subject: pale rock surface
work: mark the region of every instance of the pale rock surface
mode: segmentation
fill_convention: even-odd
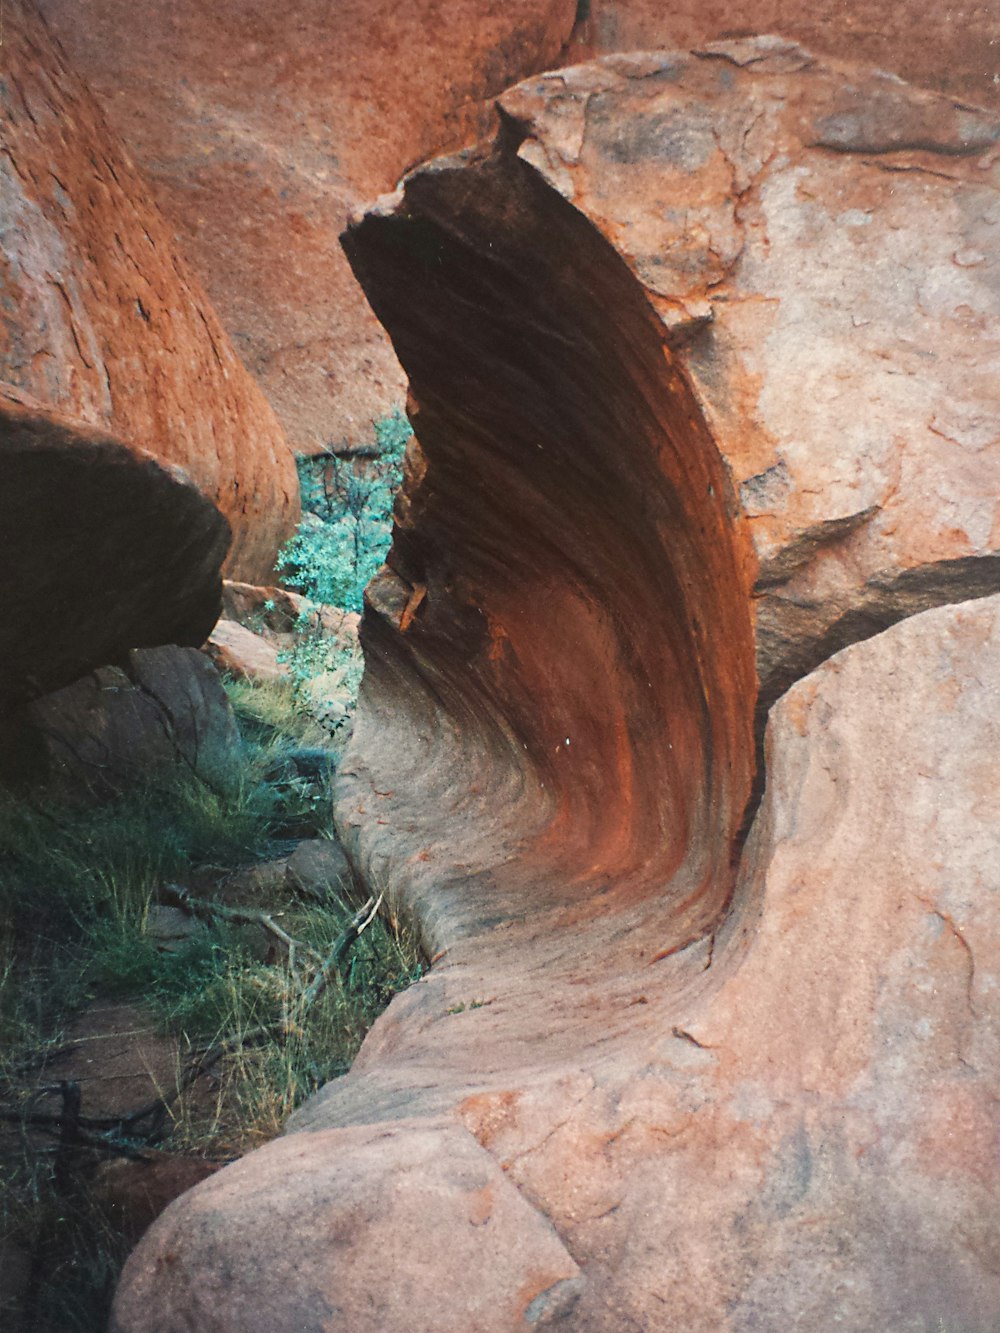
[[[349,892],[353,883],[352,871],[343,849],[337,841],[329,838],[316,838],[301,841],[287,860],[287,884],[294,892],[320,902]]]
[[[500,99],[524,140],[518,152],[594,222],[629,264],[663,321],[741,495],[758,557],[758,664],[765,703],[835,649],[918,609],[1000,588],[1000,202],[1000,116],[904,85],[891,75],[824,63],[792,42],[762,38],[716,42],[697,52],[613,56],[523,84]]]
[[[565,1326],[582,1333],[846,1328],[993,1333],[1000,1292],[996,1263],[999,1022],[992,1001],[1000,966],[1000,771],[1000,597],[924,613],[834,657],[775,705],[768,730],[768,787],[749,842],[730,925],[680,990],[677,962],[610,959],[598,924],[580,927],[567,943],[543,942],[554,964],[539,978],[539,942],[512,922],[484,932],[388,1009],[351,1073],[306,1106],[291,1135],[219,1174],[168,1210],[129,1263],[116,1308],[116,1330],[145,1331],[321,1329],[335,1314],[360,1333],[528,1327],[497,1294],[520,1264],[527,1294],[575,1274],[544,1229],[548,1218],[582,1272]],[[570,1041],[528,1038],[539,1007],[555,1030],[564,1011],[575,1015]],[[360,1287],[373,1252],[394,1255],[377,1284]],[[558,964],[564,946],[574,955],[570,976]]]
[[[387,339],[364,303],[336,241],[350,211],[393,186],[403,171],[437,151],[479,138],[492,116],[492,99],[514,81],[557,63],[574,27],[576,0],[418,0],[402,7],[393,0],[310,0],[233,0],[210,6],[200,0],[42,0],[44,12],[137,162],[150,178],[156,200],[177,228],[179,243],[204,284],[243,360],[263,386],[297,452],[316,452],[341,439],[355,444],[373,439],[372,422],[400,404],[406,385]]]
[[[263,636],[255,633],[236,621],[219,619],[203,649],[220,671],[242,680],[271,681],[286,679],[288,675],[288,666],[281,662],[276,648]]]
[[[150,452],[165,466],[179,468],[227,516],[234,535],[226,567],[234,576],[254,580],[270,576],[280,543],[290,535],[298,516],[298,486],[293,457],[271,408],[238,357],[202,289],[181,256],[170,227],[150,197],[150,187],[134,168],[92,97],[29,0],[5,6],[0,62],[0,196],[4,221],[0,236],[0,377],[44,405]],[[138,23],[144,20],[144,7],[132,7]],[[89,7],[80,20],[93,22]]]

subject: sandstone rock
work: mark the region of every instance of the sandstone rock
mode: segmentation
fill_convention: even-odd
[[[362,631],[368,661],[354,737],[337,773],[337,820],[352,865],[416,923],[435,967],[377,1022],[352,1069],[297,1112],[289,1136],[173,1204],[129,1262],[117,1304],[118,1333],[138,1333],[147,1309],[164,1310],[161,1328],[237,1329],[246,1318],[321,1327],[337,1291],[352,1294],[371,1252],[414,1257],[449,1302],[433,1313],[407,1267],[385,1278],[374,1307],[345,1306],[358,1333],[473,1327],[452,1256],[467,1253],[469,1216],[454,1213],[443,1161],[475,1143],[572,1257],[573,1333],[743,1333],[762,1328],[991,1332],[1000,1300],[996,1255],[998,1022],[989,1001],[1000,957],[996,756],[1000,734],[1000,598],[923,609],[996,589],[997,402],[992,272],[998,125],[986,115],[875,74],[832,69],[787,42],[763,41],[702,53],[620,57],[530,82],[506,95],[497,145],[420,171],[348,232],[347,251],[408,372],[416,431],[387,571],[370,587]],[[366,1153],[379,1134],[413,1144],[444,1201],[415,1220],[382,1192],[391,1163]],[[810,667],[816,670],[773,706],[763,801],[755,796],[755,647],[766,703]],[[520,1252],[503,1229],[474,1286],[506,1285]],[[279,1213],[295,1240],[265,1258],[265,1219]],[[434,1258],[424,1260],[427,1218],[443,1226]],[[211,1285],[223,1270],[237,1275],[224,1303]],[[502,1327],[524,1326],[501,1293]]]
[[[287,678],[289,669],[279,661],[277,649],[263,637],[234,621],[219,619],[205,645],[205,651],[218,669],[239,679],[265,681],[272,681]]]
[[[340,844],[332,839],[318,838],[301,841],[287,860],[288,883],[297,893],[321,902],[332,896],[341,896],[350,890],[353,883],[353,877],[350,865]]]
[[[518,1190],[533,1237],[548,1218],[581,1269],[567,1326],[577,1333],[853,1328],[992,1333],[1000,1296],[994,1241],[1000,1225],[996,1111],[1000,1024],[990,999],[1000,955],[1000,827],[996,807],[1000,745],[1000,597],[926,612],[836,656],[775,705],[768,732],[768,780],[729,919],[715,943],[651,964],[661,923],[655,900],[643,911],[606,901],[585,921],[509,921],[454,944],[446,962],[389,1007],[351,1072],[300,1111],[294,1133],[219,1174],[168,1210],[129,1262],[116,1308],[118,1333],[319,1326],[332,1308],[357,1332],[482,1327],[461,1300],[505,1282],[521,1248],[502,1224],[485,1253],[456,1268],[482,1214],[454,1198],[452,1180],[476,1142],[499,1166],[497,1193]],[[366,1309],[353,1302],[373,1252],[393,1254]],[[501,1300],[497,1329],[522,1327]],[[382,1183],[402,1169],[410,1173],[396,1196]],[[437,1323],[422,1283],[436,1277]],[[534,1285],[570,1274],[548,1264]],[[228,1272],[225,1301],[213,1284]]]
[[[1000,41],[1000,14],[990,4],[929,5],[919,0],[901,0],[885,8],[863,0],[832,0],[806,5],[800,0],[746,0],[737,11],[722,0],[674,0],[667,6],[656,0],[587,0],[587,20],[578,26],[568,55],[581,59],[602,53],[667,48],[694,48],[707,43],[764,33],[778,33],[827,56],[871,63],[900,75],[906,80],[984,105],[1000,105],[1000,83],[996,79],[995,47]]]
[[[195,646],[203,641],[219,613],[220,569],[229,538],[226,522],[188,479],[146,453],[97,430],[44,409],[16,391],[0,385],[0,576],[4,590],[4,612],[0,620],[0,714],[38,695],[65,686],[88,670],[119,659],[128,649],[170,643]]]
[[[44,12],[101,101],[109,119],[151,181],[157,202],[179,228],[182,245],[245,361],[264,387],[297,451],[318,452],[333,440],[371,438],[371,422],[399,404],[405,385],[389,344],[367,309],[337,246],[337,234],[350,210],[394,185],[402,171],[431,153],[478,137],[492,113],[491,99],[519,77],[555,65],[574,25],[576,0],[464,0],[444,7],[424,0],[402,7],[387,0],[293,0],[279,9],[269,0],[242,0],[208,8],[198,0],[147,0],[140,7],[122,0],[43,0]]]
[[[360,617],[357,613],[314,602],[299,594],[280,587],[252,585],[228,580],[223,582],[223,615],[265,638],[280,650],[287,651],[293,648],[296,636],[321,634],[346,646],[357,644]]]
[[[161,952],[176,952],[183,949],[195,938],[205,932],[205,925],[195,917],[179,908],[161,904],[154,904],[149,907],[143,926],[143,933]]]
[[[212,894],[228,905],[256,905],[277,894],[283,894],[288,888],[288,857],[281,857],[237,869],[226,877],[223,882],[212,886]],[[269,943],[273,943],[273,937],[268,937]]]
[[[130,652],[124,667],[102,667],[65,688],[37,700],[24,711],[17,734],[21,774],[75,795],[88,790],[99,796],[161,781],[165,773],[193,774],[220,790],[229,785],[240,742],[231,708],[215,668],[199,651],[189,648],[163,647]]]
[[[224,580],[223,585],[223,616],[242,625],[258,635],[289,635],[294,631],[306,604],[306,598],[277,586],[257,586],[237,581]]]
[[[517,127],[518,153],[590,218],[625,259],[656,307],[740,492],[760,564],[757,593],[758,663],[765,703],[839,647],[925,607],[999,588],[1000,393],[993,369],[1000,314],[993,292],[1000,220],[992,195],[1000,174],[1000,117],[903,85],[890,75],[823,64],[793,43],[766,39],[721,42],[690,55],[617,56],[519,86],[501,100]]]
[[[146,449],[165,465],[178,465],[226,515],[234,532],[227,568],[239,577],[258,579],[270,575],[279,545],[292,531],[299,508],[294,461],[271,409],[237,357],[205,295],[179,255],[170,228],[150,200],[148,186],[122,152],[92,97],[71,69],[31,4],[27,0],[6,8],[0,62],[4,154],[0,155],[0,189],[7,221],[0,244],[0,377],[47,405]]]
[[[344,896],[353,886],[353,875],[345,854],[338,842],[328,838],[307,838],[300,841],[289,855],[240,869],[229,875],[217,891],[228,904],[252,905],[276,895],[298,896],[321,902],[332,896]]]
[[[162,1217],[118,1298],[112,1328],[164,1333],[185,1327],[242,1329],[247,1333],[272,1333],[278,1329],[316,1330],[337,1325],[349,1329],[433,1333],[445,1329],[502,1333],[552,1327],[573,1328],[572,1310],[579,1293],[578,1268],[552,1229],[507,1181],[496,1162],[461,1127],[363,1127],[309,1137],[281,1140],[252,1155],[249,1172],[238,1162],[194,1191]],[[231,1206],[234,1179],[242,1186],[241,1245],[234,1248],[217,1226],[218,1210]],[[192,1286],[185,1282],[193,1248],[205,1263]],[[347,1262],[330,1263],[331,1247]],[[449,1277],[441,1282],[440,1263],[446,1263]]]

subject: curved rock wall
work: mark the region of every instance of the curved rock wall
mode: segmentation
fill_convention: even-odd
[[[299,512],[295,463],[271,409],[234,352],[207,299],[178,254],[171,231],[149,197],[150,190],[121,151],[95,103],[30,3],[7,5],[0,59],[0,175],[4,220],[0,235],[0,377],[45,405],[107,431],[183,469],[229,520],[234,535],[226,569],[251,581],[268,581],[279,546],[293,528]]]
[[[883,73],[824,63],[792,42],[763,38],[717,43],[696,53],[617,56],[521,84],[501,100],[523,139],[518,151],[603,231],[639,278],[674,343],[737,486],[758,557],[758,668],[765,705],[835,650],[925,607],[998,589],[1000,450],[995,364],[1000,318],[996,295],[1000,216],[995,203],[1000,117],[908,86]]]
[[[597,888],[624,902],[678,881],[664,903],[678,930],[698,934],[716,916],[727,891],[725,872],[751,780],[753,684],[749,546],[724,469],[687,382],[662,342],[658,322],[633,277],[598,232],[511,152],[474,165],[441,166],[412,180],[395,212],[369,215],[344,239],[349,255],[410,376],[412,416],[421,442],[412,456],[389,572],[373,588],[365,632],[369,668],[357,752],[368,770],[359,787],[398,793],[377,799],[386,827],[395,830],[402,809],[431,836],[444,809],[479,807],[473,842],[528,835],[539,876],[549,866],[555,898],[587,899]],[[418,721],[395,689],[398,680],[423,696]]]
[[[93,0],[42,0],[43,11],[100,100],[111,123],[150,179],[155,198],[180,232],[181,243],[247,365],[262,384],[296,452],[318,452],[331,443],[372,439],[371,422],[399,405],[406,385],[386,337],[367,309],[336,240],[350,210],[395,185],[401,173],[429,155],[479,138],[493,115],[492,98],[526,74],[556,65],[574,26],[576,0],[414,0],[402,7],[393,0],[233,0],[210,6],[199,0]]]
[[[504,1333],[544,1326],[584,1333],[744,1333],[763,1328],[993,1332],[997,1307],[997,1020],[991,1001],[1000,965],[996,775],[1000,655],[997,522],[1000,475],[995,257],[999,124],[987,115],[870,72],[826,66],[789,42],[765,39],[697,52],[618,57],[533,80],[503,97],[504,131],[492,149],[426,167],[351,229],[346,248],[410,375],[417,432],[388,571],[372,589],[362,629],[369,661],[357,729],[339,776],[338,820],[360,872],[418,920],[437,965],[382,1015],[350,1072],[300,1108],[287,1135],[172,1205],[129,1261],[116,1304],[117,1333],[345,1325],[364,1333]],[[756,658],[768,720],[766,786],[744,846],[736,837],[754,766],[751,612],[757,608]],[[393,1256],[373,1284],[369,1256]],[[730,507],[727,469],[747,516]]]

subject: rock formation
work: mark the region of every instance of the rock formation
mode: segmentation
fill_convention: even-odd
[[[331,442],[371,437],[371,422],[400,404],[405,379],[384,335],[366,307],[336,242],[349,211],[395,184],[402,172],[435,151],[477,138],[492,111],[492,98],[517,79],[556,64],[574,26],[576,0],[507,0],[501,5],[475,0],[421,0],[402,7],[390,0],[294,0],[278,7],[269,0],[232,0],[208,7],[199,0],[88,0],[42,0],[43,10],[98,96],[112,124],[149,177],[158,202],[179,229],[181,243],[244,359],[275,407],[296,452],[317,452]]]
[[[576,1333],[852,1328],[991,1333],[1000,1307],[995,988],[1000,952],[998,781],[1000,602],[997,539],[1000,421],[996,389],[999,123],[988,115],[875,73],[827,66],[790,42],[764,40],[604,61],[530,81],[505,95],[496,144],[422,169],[346,234],[349,258],[407,371],[415,430],[388,571],[372,586],[362,630],[368,665],[353,741],[339,773],[338,821],[357,871],[416,921],[436,967],[388,1008],[349,1074],[304,1105],[286,1137],[215,1176],[168,1209],[128,1264],[115,1308],[116,1333],[347,1327],[362,1333],[570,1328]],[[754,768],[767,706],[766,765]]]
[[[0,238],[0,378],[45,405],[148,451],[164,464],[180,466],[230,522],[234,536],[227,567],[236,576],[264,582],[271,573],[279,545],[291,532],[299,510],[295,464],[273,412],[234,352],[205,295],[180,258],[170,229],[151,201],[148,186],[121,151],[94,101],[27,0],[6,7],[0,61],[0,175],[4,220]],[[9,531],[21,535],[23,520]]]
[[[166,644],[201,645],[218,616],[222,589],[220,571],[230,535],[224,518],[182,473],[104,433],[0,389],[0,580],[4,589],[4,613],[0,623],[0,717],[12,707],[68,684],[91,669],[119,660],[128,649]]]
[[[725,0],[672,0],[668,6],[659,0],[584,0],[585,17],[575,31],[569,54],[582,58],[607,52],[696,47],[709,42],[757,33],[778,33],[824,55],[871,64],[897,72],[911,82],[985,105],[1000,105],[1000,82],[997,78],[996,46],[1000,41],[1000,12],[988,3],[927,4],[920,0],[899,0],[891,6],[880,6],[868,0],[830,0],[806,5],[800,0],[746,0],[737,8]]]
[[[240,736],[220,676],[208,658],[193,647],[165,646],[130,651],[119,666],[104,666],[29,705],[17,718],[14,736],[6,735],[3,760],[20,777],[45,784],[46,794],[80,798],[86,792],[99,800],[144,786],[166,785],[171,777],[185,781],[193,777],[217,792],[231,791],[240,755]]]

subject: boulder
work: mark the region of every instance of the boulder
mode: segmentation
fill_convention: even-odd
[[[92,669],[118,660],[130,649],[170,643],[194,646],[202,643],[218,615],[221,591],[220,569],[229,539],[228,526],[218,511],[182,472],[100,430],[50,411],[5,386],[0,386],[0,533],[0,580],[4,589],[4,613],[0,623],[0,714],[36,696],[61,688]]]
[[[241,744],[235,720],[216,668],[198,650],[170,646],[129,652],[123,667],[104,666],[62,689],[38,699],[11,720],[11,753],[5,756],[5,765],[15,776],[45,783],[51,789],[75,796],[88,791],[100,797],[141,787],[155,787],[171,774],[193,775],[220,791],[231,785]]]
[[[566,1298],[547,1324],[583,1333],[822,1328],[993,1331],[1000,1295],[994,1244],[1000,1222],[996,1111],[1000,1024],[990,999],[1000,958],[1000,827],[996,807],[1000,729],[1000,597],[926,612],[837,655],[778,702],[769,721],[767,783],[727,922],[712,946],[654,962],[661,922],[655,901],[640,913],[610,907],[584,921],[505,921],[454,947],[445,962],[393,1004],[373,1030],[351,1074],[329,1086],[296,1115],[292,1134],[219,1173],[168,1209],[127,1264],[112,1326],[119,1333],[320,1328],[332,1312],[359,1333],[532,1327],[507,1294],[523,1280],[523,1300],[550,1290]],[[500,1169],[488,1180],[484,1163],[461,1203],[454,1192],[475,1150]],[[396,1256],[372,1285],[371,1253]],[[504,1218],[513,1192],[522,1210],[514,1233]],[[476,1304],[487,1291],[498,1318]]]
[[[295,463],[273,412],[238,358],[203,291],[179,253],[171,228],[151,200],[149,186],[129,161],[87,89],[73,71],[29,0],[5,10],[0,97],[4,152],[0,157],[0,193],[7,222],[0,237],[0,377],[42,404],[148,451],[165,466],[178,466],[229,520],[234,536],[226,567],[238,577],[260,580],[271,573],[280,543],[292,532],[299,512]]]
[[[992,498],[1000,489],[1000,394],[993,366],[1000,314],[993,292],[1000,266],[1000,212],[992,201],[1000,170],[1000,116],[907,86],[886,73],[826,64],[792,42],[765,38],[719,42],[690,54],[616,56],[520,85],[501,100],[511,125],[508,147],[594,223],[624,259],[656,309],[739,492],[759,563],[756,591],[758,666],[765,704],[836,649],[919,609],[1000,589],[1000,514]]]
[[[332,442],[373,440],[372,422],[400,404],[406,385],[389,343],[367,309],[337,245],[337,235],[352,208],[393,186],[403,171],[432,153],[477,138],[492,115],[492,98],[520,77],[556,64],[574,26],[577,0],[454,0],[445,6],[425,0],[401,7],[390,0],[293,0],[279,9],[267,0],[238,0],[207,7],[198,0],[91,0],[84,9],[74,0],[42,0],[42,9],[150,182],[156,200],[178,229],[180,244],[205,286],[230,336],[273,404],[296,452],[319,452]],[[270,514],[264,488],[241,488],[241,501],[261,489],[260,515]]]
[[[327,838],[306,839],[299,843],[287,861],[288,886],[302,896],[322,902],[331,897],[342,896],[350,892],[353,884],[353,877],[350,865],[342,848],[337,841]]]
[[[995,47],[1000,41],[1000,14],[992,4],[936,5],[917,0],[899,0],[891,6],[879,7],[866,0],[822,0],[808,5],[799,0],[745,0],[737,13],[723,0],[674,0],[667,6],[659,0],[585,0],[586,18],[577,26],[568,54],[578,60],[609,52],[698,47],[706,43],[764,33],[778,33],[826,56],[874,64],[914,83],[983,105],[1000,106],[1000,81],[996,77]]]
[[[288,669],[279,659],[278,651],[266,638],[253,632],[235,621],[219,619],[203,648],[219,671],[240,679],[254,681],[274,681],[288,678]]]

